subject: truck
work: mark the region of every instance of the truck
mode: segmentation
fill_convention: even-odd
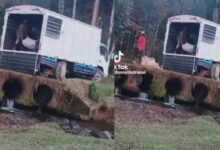
[[[177,16],[169,17],[166,29],[164,45],[163,54],[163,66],[162,64],[163,69],[182,73],[191,74],[196,74],[208,77],[211,77],[215,79],[219,79],[220,71],[220,25],[216,23],[202,18],[197,16],[189,15],[179,15]],[[181,46],[179,46],[182,39],[182,42],[184,38],[185,39]]]
[[[85,76],[99,81],[104,77],[108,76],[109,58],[109,53],[106,46],[100,43],[102,30],[99,28],[79,21],[41,7],[30,5],[19,5],[21,6],[16,6],[6,9],[3,28],[2,31],[0,51],[0,68],[11,70],[34,75],[39,74],[57,78],[58,79],[70,78],[76,76]]]

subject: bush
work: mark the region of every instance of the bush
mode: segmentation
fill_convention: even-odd
[[[92,83],[89,88],[89,98],[95,101],[96,102],[98,102],[100,98],[100,93],[98,91],[98,87],[96,83]]]

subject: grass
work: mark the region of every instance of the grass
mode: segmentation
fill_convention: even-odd
[[[108,99],[113,102],[114,102],[114,81],[110,80],[106,80],[108,81],[104,81],[97,84],[97,88],[99,92],[100,96],[100,100],[103,101],[107,100],[106,99],[107,97],[107,99],[111,97],[111,99]]]
[[[218,150],[220,147],[220,125],[211,117],[204,116],[206,117],[199,117],[195,118],[184,124],[174,125],[150,124],[143,124],[138,126],[136,125],[122,125],[116,124],[116,133],[115,150]]]
[[[97,83],[93,83],[92,88],[90,89],[91,95],[90,93],[90,98],[97,102],[104,102],[114,104],[114,81],[112,80],[104,80],[104,81]]]
[[[113,142],[95,138],[89,137],[74,136],[74,135],[64,133],[59,127],[58,125],[49,123],[45,123],[43,124],[37,125],[34,127],[29,131],[18,133],[1,133],[0,131],[0,146],[1,144],[0,150],[105,150],[113,150],[114,145]]]

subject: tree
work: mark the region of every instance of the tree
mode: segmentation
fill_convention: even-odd
[[[112,8],[110,20],[109,31],[109,33],[107,41],[107,47],[110,52],[110,47],[111,43],[112,35],[114,23],[114,13],[115,11],[114,0],[112,2]],[[113,43],[114,45],[114,42]]]
[[[95,0],[94,4],[93,9],[92,21],[91,24],[96,26],[97,25],[97,21],[99,8],[100,0]]]
[[[115,21],[113,31],[113,37],[116,42],[116,48],[120,48],[123,44],[124,36],[125,38],[126,34],[130,33],[129,27],[132,25],[131,15],[133,10],[133,6],[134,6],[133,0],[116,0],[115,3],[115,16],[114,14]]]
[[[73,9],[72,18],[75,19],[76,15],[76,7],[78,0],[73,0]]]
[[[58,10],[60,14],[64,14],[65,12],[65,0],[59,0],[58,6]]]
[[[218,7],[219,3],[219,0],[216,0],[216,5],[213,11],[213,21],[217,23],[218,23],[219,19],[219,11]]]

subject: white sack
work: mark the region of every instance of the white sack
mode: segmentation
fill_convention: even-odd
[[[195,46],[191,44],[186,42],[186,43],[182,45],[182,49],[187,52],[189,53],[193,53],[194,47]]]
[[[22,44],[27,48],[34,50],[34,49],[36,46],[36,40],[30,39],[32,38],[27,37],[26,39],[22,40]]]

